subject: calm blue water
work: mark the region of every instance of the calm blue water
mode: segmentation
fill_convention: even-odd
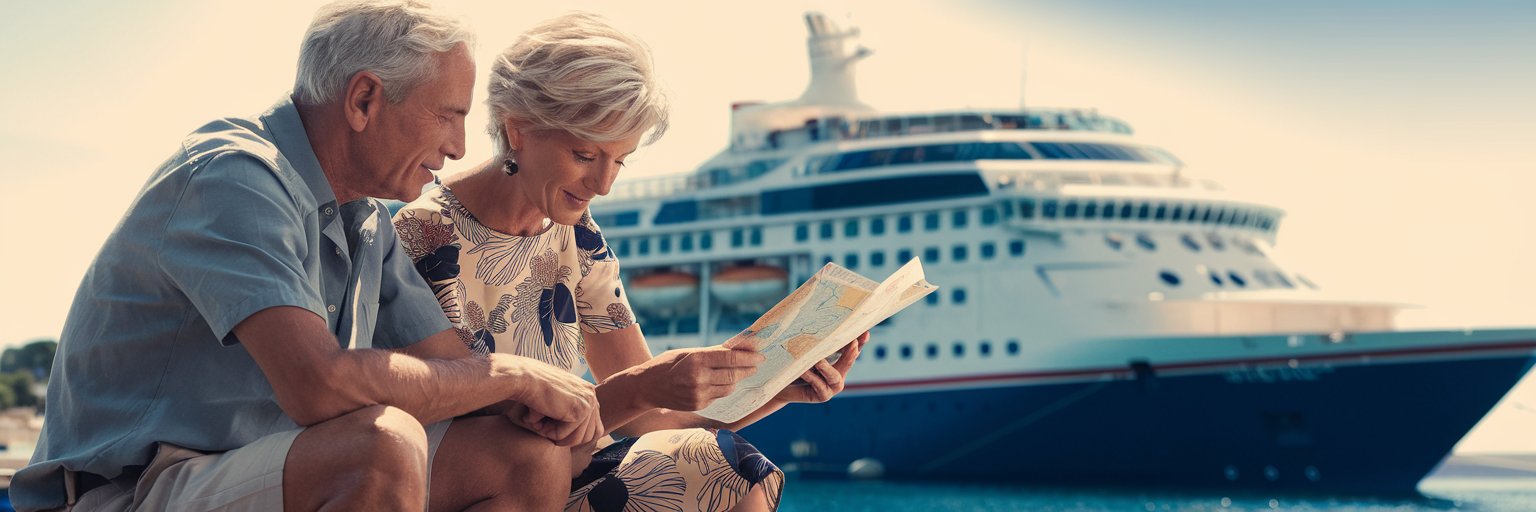
[[[1236,496],[1129,490],[1064,489],[1044,487],[897,482],[842,482],[791,479],[787,484],[781,512],[840,511],[1135,511],[1255,511],[1288,510],[1427,511],[1463,510],[1474,511],[1536,511],[1536,480],[1502,479],[1431,479],[1420,485],[1426,499],[1393,499],[1266,496],[1260,495]]]

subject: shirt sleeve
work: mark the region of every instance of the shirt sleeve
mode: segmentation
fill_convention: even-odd
[[[574,226],[577,245],[584,259],[592,261],[590,270],[578,283],[576,292],[577,300],[577,310],[582,330],[589,333],[600,333],[623,329],[636,324],[621,278],[619,261],[602,236],[598,226],[588,218]]]
[[[188,177],[186,186],[168,218],[158,258],[160,268],[188,298],[224,345],[239,343],[232,334],[233,328],[252,314],[275,306],[293,306],[310,310],[323,319],[326,313],[316,282],[307,274],[304,261],[311,244],[304,228],[306,218],[273,171],[254,157],[238,153],[227,153],[212,158]]]
[[[374,336],[374,346],[382,348],[400,348],[409,346],[451,327],[432,290],[418,272],[397,234],[393,222],[381,222],[382,240],[388,241],[383,260],[380,291],[380,310]]]

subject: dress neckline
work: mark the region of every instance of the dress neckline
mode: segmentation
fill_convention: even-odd
[[[552,219],[544,218],[544,225],[542,229],[535,233],[527,235],[518,235],[506,233],[490,226],[479,220],[462,202],[447,184],[442,184],[439,187],[450,206],[456,210],[466,218],[489,232],[506,237],[519,238],[528,238],[537,237],[549,232],[556,224]]]

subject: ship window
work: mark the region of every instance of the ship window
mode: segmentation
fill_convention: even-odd
[[[938,355],[938,347],[937,343],[930,342],[925,349],[926,356],[930,359],[935,359]]]
[[[1261,269],[1255,269],[1252,273],[1254,280],[1259,284],[1266,287],[1271,287],[1273,285],[1267,272]]]
[[[639,211],[624,211],[611,214],[599,215],[593,214],[593,221],[602,227],[612,227],[635,226],[639,224]]]
[[[967,293],[965,289],[961,288],[956,288],[951,291],[952,299],[952,303],[957,305],[965,303],[967,297]]]
[[[1025,251],[1025,242],[1022,240],[1011,240],[1009,243],[1009,251],[1012,257],[1020,257],[1024,255]]]
[[[968,211],[965,209],[956,209],[952,215],[952,226],[955,228],[965,228],[968,222]]]
[[[952,248],[952,260],[957,263],[966,261],[968,257],[968,247],[965,245],[957,245]]]
[[[1244,224],[1249,214],[1249,212],[1245,210],[1241,210],[1236,212],[1229,220],[1229,224],[1236,226]]]
[[[978,352],[980,356],[985,357],[989,357],[991,354],[991,344],[989,340],[981,340],[978,346]]]
[[[1186,222],[1193,222],[1197,221],[1200,216],[1200,205],[1190,205],[1187,211],[1185,218]]]
[[[911,250],[903,248],[898,251],[896,264],[904,264],[911,260],[913,254]]]
[[[1113,233],[1107,233],[1104,238],[1107,246],[1114,250],[1121,250],[1124,244],[1124,239],[1119,234]]]
[[[939,212],[927,212],[924,217],[924,229],[927,231],[937,231],[940,227],[940,216]]]
[[[834,227],[831,221],[823,221],[819,227],[819,237],[823,240],[827,240],[832,238],[834,234]]]
[[[744,246],[744,237],[745,233],[742,229],[738,228],[731,231],[731,246],[737,248]]]
[[[989,242],[983,242],[980,246],[979,252],[982,259],[989,260],[994,258],[996,254],[996,247],[994,242],[987,241]]]
[[[1218,233],[1208,233],[1206,238],[1208,243],[1214,251],[1224,251],[1226,246],[1224,239]]]
[[[900,355],[903,360],[909,360],[912,356],[912,346],[905,344],[903,344],[900,349]]]
[[[939,293],[931,293],[925,296],[926,305],[933,306],[938,306],[940,299]]]
[[[1147,203],[1141,203],[1139,209],[1137,216],[1138,219],[1147,220],[1151,215],[1151,205]]]
[[[1211,223],[1216,217],[1218,210],[1216,207],[1212,206],[1206,209],[1201,219],[1201,222],[1206,223]]]
[[[1170,286],[1176,286],[1180,285],[1181,281],[1177,274],[1169,270],[1164,270],[1159,273],[1159,278],[1166,284]]]
[[[640,238],[637,243],[637,253],[642,256],[649,254],[650,250],[650,242],[649,238]]]
[[[1154,220],[1162,220],[1166,219],[1168,209],[1166,204],[1159,203],[1156,209]]]
[[[882,251],[874,251],[870,253],[869,258],[870,265],[878,267],[885,265],[885,253]]]
[[[913,220],[911,214],[903,214],[897,218],[897,231],[900,233],[907,233],[911,231],[913,226]]]
[[[796,225],[795,232],[795,238],[797,242],[806,242],[809,238],[809,226],[805,223],[800,223]]]
[[[698,220],[699,204],[698,200],[686,200],[666,203],[662,205],[652,223],[656,225],[690,222]]]
[[[880,345],[875,348],[874,354],[876,360],[884,360],[887,355],[887,350],[884,345]]]
[[[1286,288],[1294,288],[1294,284],[1282,273],[1278,271],[1274,271],[1274,276],[1278,283],[1282,286]]]
[[[844,236],[847,238],[856,238],[859,234],[859,223],[858,219],[850,219],[845,222],[844,231]]]
[[[1246,281],[1240,274],[1235,271],[1229,271],[1228,276],[1229,280],[1234,284],[1239,287],[1246,287]]]
[[[712,247],[712,232],[707,231],[700,234],[700,241],[699,245],[701,250],[710,250]]]
[[[1028,199],[1026,199],[1019,202],[1020,214],[1020,218],[1025,219],[1030,219],[1035,217],[1035,201]]]
[[[1132,203],[1128,202],[1126,204],[1122,205],[1120,211],[1119,216],[1120,218],[1129,219],[1132,217],[1134,206]]]
[[[1006,344],[1006,352],[1010,355],[1018,355],[1020,351],[1020,344],[1018,340],[1009,340]]]
[[[1176,221],[1182,219],[1184,212],[1184,206],[1181,204],[1176,204],[1173,208],[1170,216],[1170,220]]]
[[[1220,209],[1217,213],[1214,222],[1216,224],[1225,224],[1226,220],[1229,213],[1227,209]]]
[[[859,261],[859,255],[856,253],[847,253],[844,258],[844,266],[850,269],[854,269],[858,267]]]
[[[1054,200],[1048,200],[1043,203],[1041,215],[1043,218],[1052,219],[1056,218],[1058,207],[1058,201]]]
[[[810,211],[823,211],[866,207],[953,198],[983,196],[989,193],[989,189],[979,173],[960,174],[949,173],[861,180],[766,191],[761,194],[761,214],[766,215],[779,215]]]
[[[1212,282],[1215,286],[1220,287],[1224,286],[1224,282],[1221,277],[1219,272],[1211,271],[1209,273],[1209,277]]]
[[[1073,200],[1067,202],[1063,212],[1063,218],[1071,219],[1077,216],[1079,205],[1077,201]]]
[[[1107,219],[1111,219],[1115,218],[1116,204],[1112,201],[1107,201],[1103,204],[1103,208],[1101,218]]]
[[[1014,217],[1014,212],[1015,206],[1013,202],[1009,201],[1005,201],[1000,203],[1002,218],[1007,219]]]
[[[671,237],[668,235],[663,235],[658,237],[657,246],[658,253],[663,254],[668,254],[671,250]]]
[[[835,262],[835,257],[829,254],[829,255],[824,256],[823,260],[823,264],[831,263]]]
[[[992,206],[985,206],[980,211],[980,225],[987,226],[995,225],[998,221],[999,217],[997,209]]]
[[[1098,204],[1092,201],[1087,201],[1083,208],[1083,218],[1087,219],[1091,219],[1097,216],[1098,212],[1097,208]]]
[[[1136,236],[1136,241],[1139,246],[1148,251],[1156,251],[1157,246],[1154,240],[1147,233],[1141,233]]]
[[[616,250],[619,257],[628,257],[630,254],[631,245],[630,240],[626,238],[627,239],[619,239]]]
[[[691,252],[694,247],[694,238],[692,233],[685,233],[679,236],[679,249],[683,252]]]
[[[954,357],[959,358],[964,357],[965,353],[965,345],[963,341],[955,341],[952,346],[952,352]]]
[[[874,217],[870,219],[869,232],[871,236],[879,236],[885,234],[886,225],[886,221],[884,217]]]
[[[763,242],[763,233],[761,227],[752,227],[750,233],[750,244],[753,246],[761,246]]]
[[[1195,239],[1193,235],[1186,233],[1181,235],[1180,239],[1183,245],[1193,252],[1201,252],[1201,247]]]
[[[940,259],[940,250],[936,247],[929,247],[924,250],[923,258],[928,263],[937,263]]]
[[[1310,280],[1304,276],[1296,273],[1295,278],[1304,285],[1312,289],[1319,289],[1319,287]]]

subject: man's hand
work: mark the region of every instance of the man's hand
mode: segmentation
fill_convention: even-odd
[[[729,395],[739,381],[755,373],[757,368],[766,358],[751,348],[735,349],[716,346],[704,348],[681,349],[665,352],[646,362],[636,369],[645,387],[643,395],[650,406],[680,411],[695,411],[705,408],[716,399]]]
[[[821,403],[829,400],[844,389],[847,375],[860,353],[862,346],[867,343],[870,335],[867,331],[838,351],[838,359],[833,363],[822,360],[798,379],[775,396],[776,400],[788,402]]]
[[[515,423],[550,440],[559,446],[572,446],[590,442],[603,434],[604,430],[593,385],[567,372],[535,360],[518,358],[515,362],[518,366],[526,385],[524,394],[510,398],[521,405],[507,409],[505,415]]]

